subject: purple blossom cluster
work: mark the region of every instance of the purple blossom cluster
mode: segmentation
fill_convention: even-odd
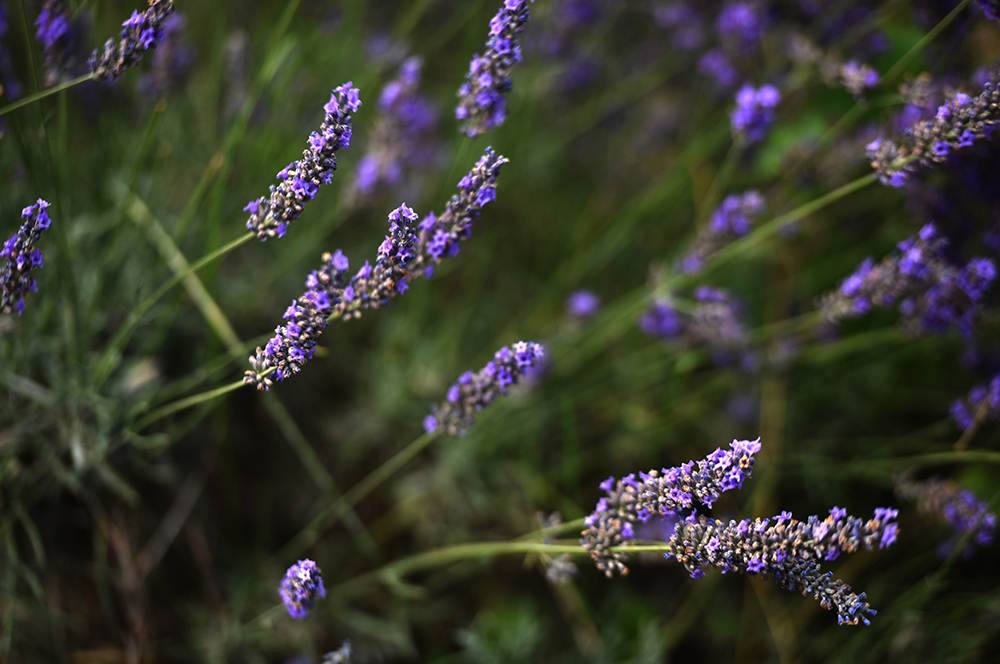
[[[716,363],[722,365],[736,363],[748,368],[753,364],[754,355],[750,350],[750,339],[739,301],[728,290],[699,285],[694,292],[695,305],[688,310],[681,310],[669,299],[656,299],[639,318],[638,327],[644,334],[666,341],[674,341],[693,347],[707,347],[712,353]]]
[[[362,105],[358,91],[350,81],[332,90],[330,99],[324,106],[325,118],[319,130],[311,133],[301,159],[292,162],[277,174],[278,184],[269,186],[270,195],[250,201],[244,209],[251,214],[246,226],[263,241],[275,237],[283,237],[290,222],[300,218],[305,203],[315,198],[320,185],[331,183],[337,165],[336,154],[339,149],[349,147],[352,133],[352,115]]]
[[[287,324],[276,327],[275,335],[263,349],[259,347],[250,359],[251,369],[244,373],[244,383],[267,391],[273,384],[271,374],[280,381],[299,371],[312,356],[318,338],[330,320],[360,318],[362,310],[380,308],[408,289],[410,282],[421,276],[429,278],[440,260],[458,255],[461,242],[470,237],[472,222],[479,218],[482,207],[496,198],[496,181],[505,159],[488,147],[485,154],[458,184],[458,190],[439,217],[432,212],[417,224],[418,215],[404,203],[389,215],[389,233],[378,248],[375,267],[366,261],[353,277],[348,278],[349,261],[340,251],[323,254],[324,265],[307,278],[306,292],[289,306],[284,315]]]
[[[876,265],[870,258],[865,260],[854,273],[844,280],[839,288],[821,299],[821,313],[825,320],[833,323],[862,315],[875,308],[883,308],[898,304],[899,310],[905,316],[904,325],[912,334],[924,332],[941,333],[954,326],[966,337],[971,336],[981,300],[996,277],[996,268],[990,259],[974,258],[961,268],[952,265],[945,256],[947,240],[940,235],[933,224],[927,224],[918,234],[899,243],[895,252]]]
[[[455,111],[456,118],[461,122],[463,131],[469,138],[482,134],[502,124],[506,117],[506,101],[512,84],[509,75],[510,68],[522,58],[520,45],[515,37],[523,30],[528,20],[528,0],[504,0],[503,6],[491,20],[485,55],[476,54],[472,58],[466,80],[458,90],[459,103]]]
[[[916,482],[904,477],[896,479],[896,493],[901,498],[915,502],[918,512],[926,516],[944,520],[951,528],[953,532],[952,536],[941,543],[939,551],[944,557],[952,550],[958,539],[971,532],[971,539],[963,552],[966,557],[973,555],[976,546],[985,547],[993,543],[997,525],[997,515],[988,511],[988,504],[971,491],[950,480],[934,478]]]
[[[601,306],[601,301],[598,295],[592,291],[585,289],[581,289],[571,293],[567,299],[565,305],[565,310],[571,317],[579,319],[591,318],[597,314]]]
[[[358,163],[354,187],[359,196],[367,196],[379,188],[396,185],[401,181],[407,167],[426,165],[430,160],[429,134],[433,131],[437,120],[437,113],[431,104],[418,91],[421,76],[422,58],[412,56],[402,63],[398,76],[383,89],[379,102],[379,116],[373,129],[367,152]]]
[[[304,619],[313,607],[317,598],[325,598],[326,594],[321,575],[321,571],[313,560],[300,560],[288,569],[279,589],[279,593],[290,615],[297,619]]]
[[[16,310],[20,316],[25,311],[24,293],[38,291],[37,281],[30,274],[36,268],[42,268],[44,255],[34,246],[41,236],[42,231],[49,228],[51,221],[46,210],[51,204],[39,198],[36,203],[23,209],[21,217],[26,220],[17,232],[6,241],[0,254],[0,259],[6,259],[0,271],[0,313],[9,314]]]
[[[508,387],[518,382],[528,370],[542,359],[545,352],[539,343],[520,341],[513,345],[512,349],[505,346],[498,350],[482,370],[474,373],[470,371],[464,372],[449,389],[445,401],[434,407],[432,413],[426,416],[423,423],[426,432],[440,431],[452,436],[464,434],[465,430],[473,424],[475,413],[487,407],[497,398],[508,393]]]
[[[724,6],[717,17],[716,26],[720,40],[724,42],[732,42],[738,45],[739,50],[745,53],[753,51],[758,45],[764,33],[764,21],[756,7],[749,3],[741,2],[733,2]]]
[[[673,468],[640,473],[639,481],[633,473],[617,481],[612,476],[599,485],[608,495],[599,500],[595,509],[585,520],[586,529],[582,533],[581,545],[589,551],[598,568],[610,578],[616,572],[623,575],[628,573],[625,553],[610,550],[635,538],[634,523],[646,523],[654,515],[665,517],[677,516],[684,517],[694,513],[696,503],[711,507],[725,491],[740,488],[743,482],[750,477],[754,463],[754,455],[761,450],[760,438],[753,441],[733,441],[727,449],[718,448],[703,460],[691,461]]]
[[[874,87],[880,82],[880,77],[877,71],[867,64],[858,62],[853,59],[842,64],[839,69],[839,73],[840,79],[846,89],[856,97],[860,97],[865,91]]]
[[[977,4],[987,18],[994,21],[1000,22],[1000,1],[996,0],[978,0]]]
[[[87,62],[94,80],[113,80],[123,74],[125,70],[141,61],[145,53],[155,48],[164,38],[163,22],[174,12],[174,0],[149,0],[149,8],[143,13],[133,10],[132,16],[124,22],[119,42],[109,39],[105,44],[103,53],[99,55],[96,49]]]
[[[65,4],[62,0],[46,0],[36,20],[36,36],[43,49],[45,80],[46,85],[54,85],[70,67],[78,32],[69,18]]]
[[[960,398],[953,401],[950,407],[950,413],[954,421],[963,431],[969,428],[975,420],[980,410],[985,408],[985,417],[996,420],[1000,415],[1000,373],[991,378],[988,383],[974,386],[965,398]]]
[[[981,94],[975,97],[959,92],[949,101],[938,107],[933,120],[920,121],[905,131],[906,141],[902,146],[889,139],[877,139],[866,146],[866,153],[880,182],[893,187],[903,186],[917,169],[943,163],[956,151],[971,147],[977,140],[989,138],[1000,120],[1000,85],[995,81],[986,81]]]
[[[771,85],[764,85],[759,88],[755,88],[750,85],[744,85],[736,94],[736,106],[731,115],[731,125],[735,134],[747,143],[757,143],[764,139],[774,121],[774,111],[780,100],[778,89]]]
[[[685,273],[697,272],[711,255],[734,240],[745,235],[749,231],[751,224],[764,210],[764,199],[758,191],[752,190],[739,194],[734,194],[726,197],[714,212],[708,224],[700,231],[687,252],[678,262],[676,268],[678,272]]]
[[[704,567],[717,567],[724,573],[731,572],[771,577],[784,588],[816,599],[825,610],[836,610],[839,625],[871,624],[869,618],[877,613],[865,600],[865,593],[855,594],[849,585],[820,568],[821,561],[835,560],[842,552],[851,553],[862,547],[868,550],[887,547],[896,541],[898,530],[895,520],[898,511],[888,508],[877,508],[872,519],[865,520],[847,515],[846,510],[834,506],[824,520],[814,515],[803,521],[794,519],[790,512],[783,512],[772,519],[764,518],[722,521],[703,516],[692,516],[678,523],[667,545],[669,550],[664,556],[682,563],[694,579],[704,576]]]
[[[839,624],[869,624],[868,616],[875,615],[862,594],[854,594],[847,584],[820,570],[820,562],[834,560],[843,552],[851,553],[863,547],[869,550],[891,545],[897,538],[896,510],[879,507],[869,521],[848,516],[845,509],[834,507],[824,519],[812,515],[804,521],[794,519],[789,511],[771,518],[722,521],[697,514],[698,503],[710,509],[723,492],[740,488],[751,475],[755,454],[761,450],[760,439],[753,441],[733,441],[728,450],[718,449],[703,460],[689,462],[677,467],[628,476],[616,482],[613,476],[599,485],[606,493],[586,520],[581,542],[604,575],[627,574],[627,546],[636,539],[636,525],[654,521],[673,527],[666,539],[666,556],[683,564],[694,579],[704,576],[704,568],[715,566],[726,572],[772,576],[782,587],[816,598],[825,609],[836,609]]]

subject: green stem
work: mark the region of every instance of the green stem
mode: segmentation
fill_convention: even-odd
[[[441,435],[436,432],[430,432],[420,436],[372,472],[317,516],[297,535],[275,555],[280,560],[289,559],[298,555],[316,541],[324,531],[336,523],[361,500],[382,483],[393,475],[420,452]]]
[[[200,404],[241,388],[245,385],[242,379],[233,383],[179,400],[152,411],[135,423],[134,430],[139,431],[156,421],[181,410]]]
[[[132,310],[128,319],[116,334],[103,354],[94,373],[94,382],[98,385],[104,381],[115,367],[119,352],[133,332],[141,319],[158,300],[187,276],[197,271],[206,265],[253,239],[256,235],[250,231],[211,253],[188,266],[185,270],[176,274],[145,300]]]
[[[883,78],[883,82],[889,82],[897,76],[901,74],[914,58],[942,32],[973,0],[964,0],[922,38],[905,54],[896,63]]]
[[[17,109],[57,93],[91,79],[93,74],[87,74],[34,94],[33,94],[0,108],[0,117]]]

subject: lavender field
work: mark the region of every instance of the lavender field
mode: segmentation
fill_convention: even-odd
[[[345,663],[990,662],[1000,660],[1000,575],[996,533],[1000,494],[1000,102],[1000,3],[995,0],[748,0],[378,0],[0,0],[0,663]]]

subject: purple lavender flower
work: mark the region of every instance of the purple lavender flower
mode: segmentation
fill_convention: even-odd
[[[417,225],[418,215],[404,203],[389,215],[389,233],[379,247],[375,267],[366,262],[352,278],[347,278],[348,260],[341,252],[323,254],[324,266],[306,280],[307,291],[287,309],[284,318],[290,322],[276,328],[276,334],[262,350],[259,346],[250,360],[252,369],[245,372],[244,383],[265,391],[273,385],[271,373],[280,381],[297,372],[311,358],[318,338],[329,321],[338,318],[345,321],[360,317],[362,310],[380,308],[408,289],[410,283],[421,276],[430,277],[436,264],[444,258],[457,256],[461,242],[470,237],[472,222],[480,217],[482,206],[495,199],[496,181],[505,159],[488,147],[485,154],[458,184],[459,193],[453,196],[439,218],[432,212]]]
[[[432,150],[427,140],[437,121],[437,113],[428,101],[417,92],[421,76],[422,58],[412,57],[402,63],[398,76],[383,89],[379,102],[380,114],[371,135],[368,151],[358,163],[354,187],[361,196],[369,195],[378,188],[395,185],[402,179],[407,168],[427,164]]]
[[[703,228],[693,242],[693,246],[678,262],[676,268],[678,272],[689,273],[698,271],[710,256],[734,240],[745,235],[749,231],[752,221],[764,211],[764,199],[755,189],[740,194],[734,194],[727,197],[714,212],[707,226]]]
[[[722,50],[718,49],[713,49],[706,52],[699,60],[697,67],[699,73],[710,76],[716,83],[718,88],[725,90],[730,88],[737,82],[739,74],[737,70],[730,62],[728,58]]]
[[[735,134],[751,144],[763,140],[774,121],[774,110],[780,100],[780,94],[774,86],[766,85],[756,89],[749,85],[745,85],[736,94],[736,106],[731,115],[731,125]]]
[[[876,86],[880,80],[879,74],[869,65],[851,60],[840,66],[840,76],[845,88],[855,96],[859,97],[867,90]]]
[[[821,301],[821,311],[825,320],[833,323],[862,315],[873,309],[897,305],[904,316],[904,326],[912,335],[924,332],[941,333],[955,326],[965,337],[971,336],[981,300],[996,277],[995,265],[988,259],[976,258],[960,269],[948,262],[945,254],[946,240],[940,236],[933,224],[927,224],[918,234],[899,243],[896,251],[876,266],[871,259],[866,259],[853,274],[843,281],[839,289],[824,296]]]
[[[719,14],[716,25],[720,41],[724,43],[735,41],[741,50],[745,52],[753,50],[759,42],[763,32],[763,23],[755,8],[751,4],[742,2],[733,2],[725,6]]]
[[[279,184],[269,186],[270,196],[256,199],[249,202],[244,210],[250,212],[247,228],[255,232],[262,241],[275,237],[283,237],[290,222],[299,218],[305,203],[314,198],[320,185],[330,183],[337,167],[336,154],[339,149],[349,147],[352,133],[352,115],[361,105],[358,91],[350,81],[333,90],[329,101],[324,105],[325,117],[319,131],[311,134],[301,160],[294,161],[278,173]]]
[[[978,0],[977,4],[983,12],[987,19],[1000,22],[1000,1],[996,0]]]
[[[896,509],[876,508],[874,518],[868,520],[847,516],[846,511],[835,507],[824,520],[812,515],[805,521],[796,520],[786,511],[773,518],[724,522],[701,515],[679,522],[668,544],[670,551],[663,555],[682,563],[693,578],[702,578],[705,567],[714,566],[726,572],[771,576],[785,589],[813,597],[827,610],[836,610],[839,624],[870,624],[869,617],[877,614],[865,600],[865,593],[854,594],[848,584],[820,570],[820,562],[835,559],[843,552],[851,553],[862,547],[869,550],[890,546],[897,538]]]
[[[601,305],[600,298],[592,291],[583,289],[572,292],[567,299],[565,306],[567,313],[571,316],[577,318],[590,318],[597,314]]]
[[[513,349],[505,346],[496,352],[493,359],[479,372],[465,372],[448,390],[446,400],[433,408],[433,413],[424,418],[424,427],[427,432],[440,431],[452,436],[464,434],[465,430],[473,424],[475,413],[487,407],[498,397],[508,393],[508,386],[517,383],[527,369],[535,365],[545,354],[539,343],[519,341],[513,345]]]
[[[60,0],[47,0],[34,24],[37,26],[36,36],[43,48],[45,79],[46,85],[55,85],[70,66],[77,37],[77,32],[68,16],[64,2]]]
[[[21,217],[26,220],[19,230],[4,243],[0,258],[7,258],[0,272],[0,313],[9,314],[16,308],[19,316],[25,311],[23,295],[28,292],[38,292],[37,281],[29,275],[34,269],[43,267],[43,255],[35,246],[43,230],[49,228],[51,221],[46,211],[50,204],[42,199],[38,199],[36,203],[23,209]]]
[[[876,614],[864,600],[864,594],[855,595],[845,583],[818,569],[821,561],[834,560],[843,552],[850,553],[862,547],[870,550],[891,545],[897,539],[896,509],[876,508],[874,518],[866,520],[848,516],[845,509],[834,507],[824,519],[814,516],[799,522],[787,511],[772,518],[723,522],[696,513],[696,502],[710,508],[723,492],[739,488],[751,475],[755,455],[762,448],[758,441],[733,441],[729,450],[718,449],[703,460],[688,462],[677,467],[628,476],[616,482],[613,476],[599,485],[608,495],[600,499],[594,512],[586,518],[580,544],[589,551],[598,568],[610,578],[614,573],[627,574],[627,544],[634,539],[636,522],[643,524],[659,515],[662,519],[656,527],[672,526],[670,534],[657,532],[655,540],[667,539],[667,558],[673,558],[685,566],[693,579],[704,576],[704,568],[714,566],[728,572],[770,575],[786,589],[810,595],[826,609],[836,609],[840,624],[870,623],[866,617]],[[640,525],[639,533],[649,532]]]
[[[120,40],[117,44],[110,38],[105,44],[103,53],[99,57],[97,49],[93,52],[88,62],[94,80],[114,80],[130,67],[139,63],[146,52],[154,48],[164,37],[163,23],[174,10],[173,0],[149,0],[149,8],[141,14],[134,9],[131,17],[124,22]]]
[[[975,419],[977,414],[981,408],[986,408],[986,417],[994,420],[1000,417],[1000,373],[982,385],[977,385],[971,388],[966,398],[957,399],[951,404],[950,413],[955,422],[963,431],[969,428]]]
[[[315,605],[316,597],[325,598],[326,593],[321,576],[321,572],[314,561],[306,559],[292,565],[287,571],[279,590],[282,599],[291,616],[297,619],[304,619]]]
[[[508,73],[513,64],[521,60],[521,49],[516,37],[523,29],[528,20],[528,0],[504,0],[503,6],[491,20],[486,52],[483,56],[477,54],[473,56],[465,82],[458,90],[459,103],[455,115],[462,125],[462,129],[467,136],[474,137],[498,126],[504,122],[506,115],[506,98],[512,84]]]
[[[754,462],[754,456],[761,448],[759,437],[756,441],[733,441],[727,451],[719,448],[703,460],[689,462],[673,468],[641,474],[638,482],[633,473],[616,482],[614,477],[610,477],[599,485],[608,495],[599,501],[596,510],[584,521],[587,528],[582,534],[581,545],[589,550],[598,568],[610,578],[614,573],[627,574],[629,569],[623,563],[628,557],[620,552],[611,552],[610,548],[621,544],[631,537],[625,537],[626,532],[634,532],[632,524],[636,522],[644,523],[654,515],[685,518],[693,514],[697,502],[710,508],[723,492],[740,487],[750,476]]]
[[[896,187],[902,186],[918,167],[927,167],[946,162],[953,152],[970,147],[978,140],[988,138],[1000,121],[1000,85],[994,81],[988,81],[979,96],[973,98],[963,93],[956,93],[953,99],[938,107],[934,119],[916,123],[907,132],[907,143],[901,146],[889,139],[878,139],[866,146],[866,153],[881,183]]]
[[[714,360],[721,365],[731,364],[744,365],[747,370],[751,368],[750,338],[744,322],[739,301],[726,290],[700,286],[694,291],[695,307],[680,312],[668,299],[655,300],[640,318],[637,325],[644,334],[666,341],[676,341],[692,347],[706,347],[712,351]]]
[[[148,99],[154,99],[166,93],[180,89],[184,84],[194,62],[195,54],[194,46],[184,39],[186,27],[186,17],[181,13],[175,13],[163,23],[164,38],[160,46],[153,54],[149,70],[141,76],[137,85],[138,90]]]
[[[949,480],[937,478],[914,482],[904,476],[896,478],[895,482],[897,495],[903,499],[914,501],[921,514],[946,521],[953,531],[953,536],[943,542],[939,552],[946,556],[962,536],[971,531],[973,535],[963,553],[968,557],[972,555],[976,546],[988,547],[993,541],[997,525],[997,515],[987,511],[989,505],[984,501],[980,500],[975,493]]]

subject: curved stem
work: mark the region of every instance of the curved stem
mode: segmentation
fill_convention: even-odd
[[[17,109],[67,89],[75,86],[92,78],[92,74],[87,74],[23,98],[17,101],[0,108],[0,117]]]
[[[336,523],[361,500],[401,468],[441,435],[438,431],[423,434],[373,471],[318,515],[297,535],[274,556],[279,559],[287,559],[297,556],[304,549],[312,545],[324,531]]]

